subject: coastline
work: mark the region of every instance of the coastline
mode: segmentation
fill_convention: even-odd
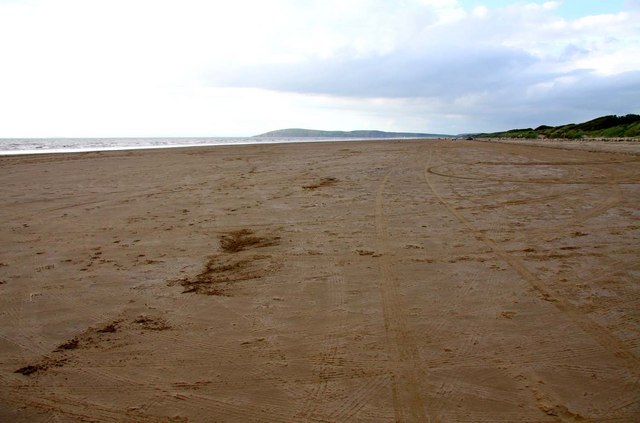
[[[201,137],[185,138],[174,138],[50,138],[28,139],[0,139],[0,156],[34,154],[81,153],[103,151],[118,151],[164,149],[188,147],[208,147],[234,145],[262,145],[308,143],[378,141],[415,140],[420,138],[358,138],[352,137],[344,138],[334,137],[330,138],[320,137],[296,137],[292,138],[280,137],[273,138],[265,137],[214,137],[205,138]],[[52,143],[63,143],[62,147],[53,147]],[[437,139],[435,138],[421,138],[425,139]]]
[[[109,146],[110,144],[100,146],[65,148],[40,147],[27,149],[0,150],[0,157],[48,154],[65,154],[118,151],[157,150],[180,148],[200,148],[226,146],[292,144],[348,142],[386,142],[409,141],[432,141],[436,140],[460,142],[461,138],[382,138],[363,139],[357,138],[315,138],[311,137],[293,138],[261,138],[253,137],[201,138],[195,137],[193,138],[156,138],[163,143],[154,145],[147,145],[149,138],[131,138],[143,144],[136,145]],[[536,140],[524,139],[490,138],[475,138],[474,141],[502,143],[565,149],[575,149],[594,152],[605,152],[635,154],[640,154],[640,139],[588,139],[578,140],[556,139],[540,139]],[[72,140],[78,142],[94,142],[101,139],[59,139],[55,138],[49,139],[44,138],[36,140],[45,141],[57,141]],[[0,141],[29,141],[32,139],[0,139]],[[127,140],[126,137],[121,139],[104,139],[107,140]],[[181,142],[178,140],[189,140],[189,143]]]
[[[637,280],[640,197],[639,162],[625,151],[605,152],[543,148],[514,143],[428,139],[264,144],[10,156],[0,156],[0,382],[0,417],[12,422],[45,422],[52,418],[133,421],[310,421],[392,421],[398,416],[427,416],[433,420],[542,421],[558,415],[597,421],[608,417],[630,422],[637,414],[638,387],[628,376],[638,374],[640,289]]]

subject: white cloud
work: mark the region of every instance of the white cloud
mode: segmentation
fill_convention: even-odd
[[[486,18],[489,14],[489,9],[485,6],[478,6],[474,8],[472,13],[474,17],[479,18]]]
[[[627,99],[607,109],[595,107],[595,99],[584,113],[640,112],[638,103],[623,94],[637,88],[633,75],[640,70],[640,9],[631,1],[625,11],[566,20],[557,14],[560,1],[517,3],[499,9],[480,4],[465,10],[457,0],[405,0],[394,2],[382,0],[315,0],[231,1],[69,0],[0,2],[0,112],[4,118],[0,136],[71,135],[248,135],[284,126],[308,126],[331,129],[379,128],[383,129],[463,132],[478,129],[500,129],[503,124],[545,116],[535,112],[545,98],[560,102],[566,112],[555,111],[567,121],[577,119],[580,102],[591,94],[606,96],[603,86],[613,90],[607,95]],[[586,83],[597,81],[596,89]],[[506,101],[510,108],[499,106]]]

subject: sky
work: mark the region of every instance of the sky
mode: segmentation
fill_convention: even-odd
[[[334,130],[370,129],[451,134],[483,132],[585,121],[602,115],[640,113],[640,0],[560,0],[556,1],[462,0],[149,0],[0,0],[0,137],[103,137],[248,136],[289,127]]]

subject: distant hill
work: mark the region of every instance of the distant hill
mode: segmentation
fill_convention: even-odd
[[[295,138],[303,137],[352,138],[418,138],[449,137],[450,135],[422,133],[394,132],[389,132],[374,130],[337,131],[332,131],[316,130],[296,128],[291,128],[287,129],[282,129],[273,131],[258,135],[255,137],[272,137]]]
[[[630,114],[625,116],[607,115],[579,124],[570,124],[559,126],[555,126],[542,125],[536,128],[513,129],[508,131],[492,133],[487,133],[475,134],[476,137],[483,138],[525,138],[529,139],[538,138],[561,138],[570,139],[593,138],[611,138],[640,137],[640,115]]]

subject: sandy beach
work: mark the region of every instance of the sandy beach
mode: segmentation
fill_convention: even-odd
[[[599,152],[508,143],[429,140],[243,146],[0,157],[0,422],[635,422],[640,414],[640,155],[637,147]]]

